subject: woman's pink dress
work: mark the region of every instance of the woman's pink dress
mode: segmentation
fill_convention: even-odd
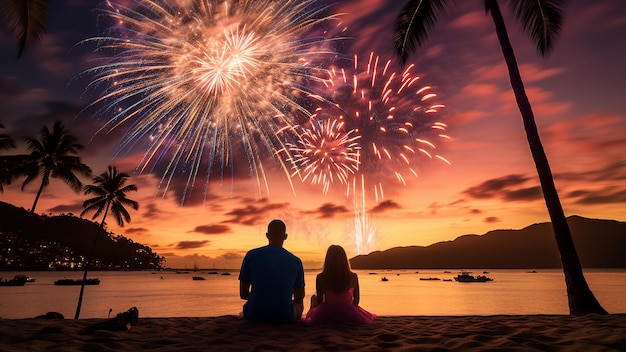
[[[353,294],[354,288],[348,290],[339,294],[329,291],[325,291],[325,300],[319,305],[310,309],[305,317],[304,321],[314,323],[333,323],[356,324],[364,324],[372,322],[375,319],[376,315],[369,312],[357,305],[353,304]]]

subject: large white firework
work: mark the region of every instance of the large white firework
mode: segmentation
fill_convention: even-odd
[[[107,1],[103,9],[104,17],[112,22],[104,36],[90,39],[97,42],[101,61],[86,73],[93,77],[90,87],[98,90],[101,95],[92,103],[106,119],[100,133],[123,127],[127,131],[117,152],[142,147],[145,153],[139,167],[141,172],[160,168],[164,195],[175,175],[184,174],[186,179],[185,193],[191,190],[199,174],[206,174],[205,195],[211,174],[218,169],[221,177],[241,159],[259,188],[268,190],[263,159],[284,152],[286,134],[301,118],[304,122],[311,116],[303,103],[312,92],[307,87],[311,81],[318,81],[324,71],[313,60],[332,53],[330,39],[314,35],[317,25],[334,18],[327,7],[314,0],[137,0],[119,2]],[[290,167],[284,163],[284,158],[273,157],[288,176]]]

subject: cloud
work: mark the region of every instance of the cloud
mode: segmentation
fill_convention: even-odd
[[[600,190],[579,190],[571,192],[568,195],[569,198],[577,198],[575,201],[576,204],[582,204],[586,205],[595,204],[626,203],[626,189],[605,188]]]
[[[502,221],[497,217],[491,216],[492,217],[487,217],[482,220],[486,223],[494,223]]]
[[[324,203],[319,207],[311,211],[306,211],[302,213],[307,214],[317,215],[317,218],[322,219],[326,219],[336,217],[334,215],[347,213],[349,210],[345,206],[337,205],[330,203]]]
[[[231,217],[224,222],[228,223],[232,223],[250,226],[253,226],[265,223],[269,215],[281,210],[289,206],[289,203],[269,203],[267,199],[262,199],[256,202],[257,204],[247,205],[244,207],[235,208],[224,215]],[[251,201],[247,199],[242,202],[244,203],[248,203]]]
[[[471,187],[462,192],[472,197],[481,199],[488,198],[493,198],[502,196],[506,188],[514,186],[518,186],[526,182],[530,178],[525,176],[517,174],[513,174],[489,180],[488,180],[476,186]]]
[[[195,232],[204,234],[208,235],[219,234],[229,233],[232,232],[230,227],[226,225],[218,224],[214,224],[210,225],[201,225],[194,228],[195,229],[189,232]]]
[[[507,190],[503,192],[502,196],[505,200],[510,201],[529,201],[533,200],[542,199],[543,195],[542,190],[540,186],[533,186],[535,187],[524,188],[513,190]]]
[[[398,209],[403,208],[400,205],[392,200],[386,200],[384,201],[379,203],[373,208],[371,210],[372,213],[380,213],[391,210],[396,209]]]
[[[72,204],[62,204],[48,209],[49,212],[54,213],[65,213],[80,214],[84,208],[82,206],[82,202],[78,203],[79,202]]]
[[[622,181],[626,180],[626,160],[622,160],[609,163],[604,165],[600,165],[595,169],[578,172],[564,172],[555,174],[554,178],[559,180],[576,181],[593,182],[616,181]]]
[[[181,241],[177,243],[176,242],[175,248],[178,249],[194,249],[203,247],[209,244],[212,241],[206,240],[202,240],[204,241]]]
[[[243,255],[240,253],[227,252],[215,258],[217,259],[230,260],[236,260],[243,259]]]
[[[142,235],[149,233],[149,231],[147,228],[139,227],[136,227],[132,228],[128,228],[123,231],[127,234],[131,234]]]
[[[501,199],[505,201],[535,201],[543,198],[543,194],[540,185],[520,187],[532,178],[517,174],[512,174],[498,178],[487,180],[478,185],[467,188],[463,193],[477,199]]]

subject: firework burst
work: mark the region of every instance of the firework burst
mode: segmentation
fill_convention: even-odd
[[[436,158],[448,163],[446,159],[437,153],[437,148],[431,138],[450,139],[445,133],[446,125],[435,120],[435,115],[444,105],[433,102],[437,95],[431,91],[431,87],[419,85],[419,77],[412,75],[413,63],[400,72],[392,70],[391,60],[383,61],[373,53],[363,62],[355,55],[353,68],[332,68],[330,78],[324,83],[332,93],[332,101],[336,103],[337,119],[344,122],[343,126],[347,130],[353,130],[360,138],[359,174],[365,175],[366,189],[373,192],[377,201],[384,197],[383,185],[393,179],[405,186],[408,177],[418,177],[416,162],[420,155],[429,158]]]
[[[318,109],[309,122],[298,127],[299,137],[296,143],[289,146],[293,170],[292,177],[298,175],[304,183],[310,180],[311,184],[323,184],[323,191],[326,195],[331,185],[336,181],[346,186],[358,169],[358,163],[360,147],[358,143],[359,136],[352,131],[345,131],[344,122],[331,117],[325,117],[322,110]]]
[[[302,104],[312,92],[306,87],[324,72],[311,62],[334,51],[328,49],[331,39],[310,36],[317,25],[335,17],[316,0],[134,0],[129,7],[107,0],[103,13],[113,24],[103,37],[89,39],[99,44],[98,51],[103,56],[96,66],[85,73],[94,77],[89,87],[102,92],[91,106],[99,106],[99,114],[108,117],[99,133],[122,127],[127,131],[117,152],[141,147],[146,151],[139,167],[141,172],[161,167],[163,195],[176,173],[186,174],[188,188],[195,184],[198,174],[206,172],[205,195],[213,169],[220,169],[220,177],[239,160],[243,159],[258,188],[267,188],[263,160],[272,155],[288,176],[290,167],[275,154],[285,150],[285,133],[298,123],[299,119],[306,121],[311,115]]]

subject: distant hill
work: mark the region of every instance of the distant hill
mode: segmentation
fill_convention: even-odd
[[[460,269],[465,268],[515,269],[548,268],[562,268],[551,223],[538,223],[519,230],[495,230],[482,235],[467,235],[459,237],[452,241],[441,242],[426,246],[398,247],[355,257],[350,260],[353,269],[446,268]],[[578,216],[572,216],[567,219],[581,264],[585,268],[626,268],[626,223],[610,220],[589,219]]]
[[[2,247],[9,246],[9,251],[1,250],[0,255],[0,270],[29,269],[38,270],[52,268],[52,261],[59,261],[58,255],[53,259],[49,259],[51,251],[59,252],[59,245],[72,252],[66,256],[74,258],[67,262],[82,263],[81,256],[85,258],[92,249],[94,238],[98,232],[99,224],[70,214],[54,216],[31,215],[28,211],[0,201],[0,241]],[[123,236],[107,233],[99,235],[94,256],[100,264],[100,268],[149,269],[157,268],[160,264],[160,258],[150,247],[143,245]],[[26,265],[25,261],[31,262]],[[114,221],[113,217],[109,218]]]

